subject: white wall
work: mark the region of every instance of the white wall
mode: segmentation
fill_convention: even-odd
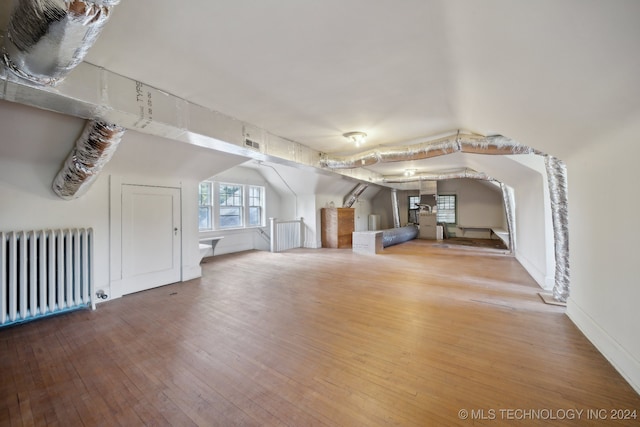
[[[637,114],[635,121],[630,121],[629,126],[573,154],[565,160],[568,168],[571,283],[567,314],[640,394],[640,311],[638,307],[640,300],[640,281],[638,277],[638,243],[640,239],[640,227],[637,220],[640,209],[637,161],[640,157],[640,119]]]
[[[280,218],[293,219],[293,217],[289,218],[288,209],[283,209],[282,197],[267,181],[259,169],[237,166],[206,179],[216,184],[222,182],[248,185],[265,186],[265,226],[258,228],[269,234],[269,218]],[[215,247],[215,255],[238,252],[255,249],[262,250],[269,250],[269,242],[263,238],[257,228],[238,228],[240,229],[203,231],[198,234],[200,238],[216,236],[225,236]]]
[[[134,132],[127,132],[114,156],[85,195],[75,200],[65,201],[56,196],[51,189],[52,182],[85,125],[82,120],[6,102],[0,100],[0,230],[14,231],[52,228],[92,227],[94,231],[94,267],[95,289],[103,289],[110,295],[111,259],[119,256],[119,251],[110,251],[110,238],[112,222],[110,218],[110,176],[122,182],[146,185],[173,186],[182,189],[182,271],[184,281],[200,275],[198,246],[197,195],[197,183],[204,177],[242,162],[246,159]]]
[[[470,166],[476,170],[486,173],[493,178],[505,183],[514,189],[516,216],[516,258],[538,284],[545,289],[551,289],[554,284],[555,264],[554,251],[546,175],[544,160],[541,156],[532,155],[528,156],[488,156],[476,155],[470,162]]]
[[[452,179],[438,182],[438,195],[456,194],[457,212],[457,225],[499,228],[505,228],[505,214],[501,190],[489,183],[468,179]],[[463,232],[465,237],[488,238],[491,233],[471,230]],[[459,237],[463,236],[462,230],[455,226],[447,227]]]

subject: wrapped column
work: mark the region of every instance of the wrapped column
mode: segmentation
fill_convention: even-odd
[[[397,192],[395,188],[391,190],[392,211],[394,226],[394,228],[400,228],[399,208]]]
[[[569,296],[570,284],[569,247],[568,214],[567,173],[565,163],[554,157],[546,155],[545,160],[551,203],[552,219],[554,235],[555,257],[555,284],[553,290],[553,296],[555,300],[562,302],[566,302]]]

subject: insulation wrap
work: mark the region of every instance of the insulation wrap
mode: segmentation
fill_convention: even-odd
[[[568,215],[568,189],[566,165],[560,160],[554,157],[546,155],[545,162],[550,196],[554,236],[555,262],[555,284],[553,288],[553,296],[557,301],[566,302],[569,296],[570,290],[569,240]]]
[[[69,200],[77,198],[84,194],[95,180],[98,174],[113,155],[126,129],[117,125],[91,120],[86,125],[76,144],[53,183],[53,191],[63,199]]]
[[[502,183],[500,185],[501,187],[506,218],[507,224],[507,228],[509,235],[509,249],[511,253],[515,253],[515,241],[516,243],[515,232],[516,229],[515,224],[515,200],[513,192],[513,189],[509,187],[506,184]]]
[[[350,193],[345,196],[343,203],[343,207],[348,208],[352,207],[357,201],[360,195],[368,188],[368,184],[360,183],[353,188]]]
[[[488,136],[470,135],[462,135],[458,134],[428,142],[400,147],[382,147],[349,156],[339,157],[325,156],[320,162],[321,166],[332,169],[346,169],[369,166],[378,163],[418,160],[430,158],[459,152],[468,153],[500,155],[511,154],[542,154],[531,148],[501,135]]]
[[[453,179],[472,179],[490,181],[495,180],[485,173],[476,171],[472,169],[466,168],[465,169],[439,173],[423,173],[407,177],[403,176],[391,177],[384,177],[382,180],[383,183],[396,184],[423,181],[437,181]]]
[[[394,225],[394,228],[400,228],[399,208],[397,192],[395,188],[391,190],[391,192],[392,212]]]
[[[418,235],[418,227],[414,225],[408,225],[408,226],[397,228],[383,230],[383,247],[386,247],[409,241],[415,239]]]
[[[2,60],[7,67],[20,77],[41,85],[56,85],[74,68],[82,61],[97,38],[110,16],[112,8],[121,0],[95,0],[91,1],[73,0],[16,0],[14,5],[2,51]]]

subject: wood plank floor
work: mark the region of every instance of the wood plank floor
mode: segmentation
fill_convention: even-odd
[[[231,426],[540,425],[544,420],[550,425],[615,425],[610,410],[640,411],[640,398],[565,316],[563,307],[544,305],[537,294],[540,289],[513,258],[501,253],[472,248],[441,247],[417,240],[385,249],[384,254],[369,257],[338,249],[307,250],[299,249],[277,254],[256,251],[212,257],[204,265],[201,279],[142,292],[100,305],[96,311],[80,311],[0,331],[0,425],[110,426],[115,425]],[[616,425],[634,425],[640,422],[631,418]]]

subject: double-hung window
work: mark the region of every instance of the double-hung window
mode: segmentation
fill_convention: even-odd
[[[419,222],[418,219],[419,206],[420,200],[420,196],[408,196],[408,222],[411,223],[416,224]]]
[[[264,191],[264,187],[256,186],[249,186],[249,221],[248,226],[262,226],[264,221],[263,220]]]
[[[203,181],[199,185],[199,231],[205,231],[238,228],[261,227],[265,226],[265,187],[261,186],[220,182]]]
[[[243,226],[243,185],[220,183],[219,186],[219,228],[237,228]]]
[[[437,195],[437,221],[443,223],[454,224],[457,222],[456,213],[456,195]]]
[[[211,230],[213,227],[213,187],[212,182],[204,181],[199,184],[199,230]]]

